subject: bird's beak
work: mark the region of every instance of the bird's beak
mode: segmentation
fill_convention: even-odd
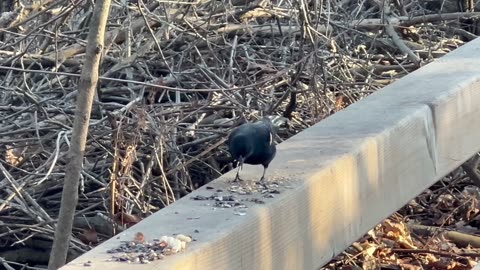
[[[285,127],[289,121],[288,118],[281,116],[269,116],[268,118],[270,119],[273,125],[277,130],[282,127]]]

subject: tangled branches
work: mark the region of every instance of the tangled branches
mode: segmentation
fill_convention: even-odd
[[[229,130],[242,122],[266,115],[280,116],[290,120],[277,139],[281,141],[390,83],[476,37],[458,22],[478,18],[478,13],[453,12],[441,14],[432,2],[410,1],[399,2],[361,1],[242,1],[144,2],[140,1],[119,1],[113,5],[108,25],[106,52],[103,56],[98,93],[93,109],[81,183],[81,193],[75,225],[76,233],[93,227],[101,238],[108,237],[114,228],[118,230],[167,205],[232,168],[224,143]],[[24,261],[20,254],[42,253],[53,237],[53,224],[58,213],[66,153],[69,143],[81,67],[84,62],[85,40],[92,11],[90,0],[16,2],[12,11],[1,10],[0,23],[0,141],[1,153],[0,168],[3,176],[0,180],[0,236],[5,245],[26,251],[6,260]],[[79,233],[73,239],[74,250],[81,252],[90,249],[83,233]],[[0,257],[7,257],[4,249],[0,247]]]

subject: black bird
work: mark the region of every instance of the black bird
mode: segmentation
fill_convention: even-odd
[[[254,165],[263,165],[264,169],[263,174],[259,181],[259,182],[263,182],[267,168],[275,156],[276,152],[276,147],[274,142],[275,130],[273,123],[269,118],[265,117],[254,123],[246,123],[238,127],[231,132],[228,138],[228,142],[229,150],[233,158],[240,164],[234,182],[240,180],[239,174],[243,166],[243,163]]]

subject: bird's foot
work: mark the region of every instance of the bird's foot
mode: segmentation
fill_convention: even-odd
[[[244,180],[239,177],[234,178],[231,182],[234,183],[243,182]]]
[[[263,176],[261,179],[257,181],[257,185],[259,185],[266,189],[268,189],[267,182],[264,178]]]

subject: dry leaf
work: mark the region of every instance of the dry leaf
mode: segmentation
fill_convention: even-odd
[[[23,155],[24,149],[18,148],[8,147],[7,145],[7,149],[5,153],[5,161],[9,164],[13,166],[17,166],[23,159]]]
[[[116,223],[121,225],[123,226],[130,227],[136,224],[141,221],[141,220],[142,219],[137,216],[125,213],[121,212],[123,213],[120,213],[116,214],[114,219]]]
[[[407,228],[403,222],[398,223],[392,222],[393,221],[386,219],[382,224],[384,232],[387,238],[388,238],[397,242],[401,247],[409,249],[415,249],[417,248],[414,244],[411,238],[410,233]]]
[[[82,234],[77,237],[84,243],[87,244],[92,244],[94,245],[98,243],[99,241],[97,233],[94,228],[92,228],[84,230]]]

